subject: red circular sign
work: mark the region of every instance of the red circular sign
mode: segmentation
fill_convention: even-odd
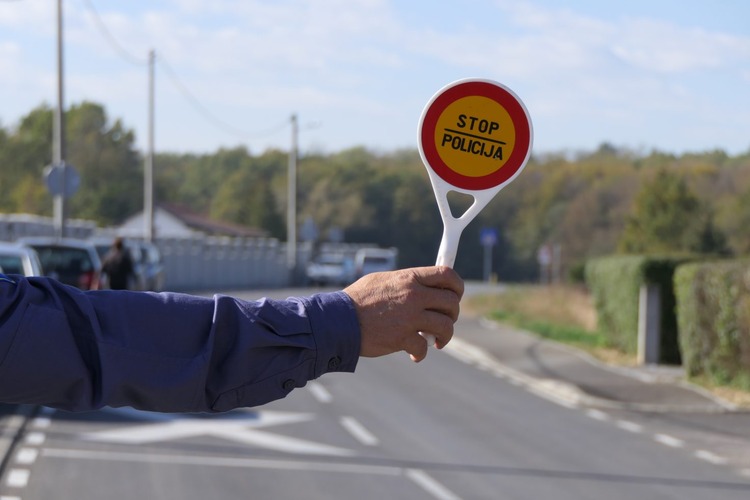
[[[523,104],[510,90],[495,81],[473,80],[460,80],[440,90],[426,106],[420,122],[419,145],[423,159],[438,176],[454,187],[473,191],[489,189],[502,184],[511,179],[525,164],[530,154],[532,135],[531,121]]]

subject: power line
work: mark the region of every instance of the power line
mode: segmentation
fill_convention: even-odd
[[[287,119],[274,127],[251,134],[232,125],[217,117],[181,82],[176,73],[167,62],[163,54],[157,53],[157,61],[171,82],[183,96],[190,105],[205,119],[223,131],[244,140],[256,139],[273,135],[284,129],[289,125]],[[93,17],[100,32],[120,57],[129,63],[139,66],[145,66],[149,64],[148,60],[137,57],[132,54],[120,44],[102,20],[91,0],[83,0]]]
[[[182,93],[184,98],[192,105],[194,109],[206,119],[222,130],[243,139],[257,138],[272,135],[282,130],[288,126],[288,121],[286,120],[274,127],[251,134],[232,125],[217,117],[185,86],[177,76],[175,72],[167,62],[163,55],[157,54],[157,61],[166,74],[170,79],[175,87]]]
[[[139,66],[145,66],[148,64],[148,60],[137,57],[133,55],[120,44],[112,34],[104,23],[101,17],[91,1],[92,0],[83,0],[92,15],[95,22],[101,33],[121,58],[132,64]]]

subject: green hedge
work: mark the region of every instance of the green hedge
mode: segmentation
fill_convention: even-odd
[[[675,287],[677,298],[677,316],[680,333],[679,339],[686,371],[691,376],[706,376],[718,383],[738,386],[750,390],[750,263],[746,260],[690,264],[680,267],[675,276]]]
[[[661,331],[660,362],[668,364],[681,364],[681,358],[675,313],[675,297],[673,287],[674,270],[691,258],[683,256],[640,256],[628,255],[607,257],[590,260],[586,265],[585,276],[586,283],[593,296],[598,316],[598,329],[608,337],[608,341],[611,346],[629,354],[637,353],[638,333],[638,315],[640,287],[644,284],[659,284],[661,291]]]

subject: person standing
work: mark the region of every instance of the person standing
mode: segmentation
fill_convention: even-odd
[[[134,265],[132,259],[128,250],[124,244],[123,238],[117,237],[114,241],[112,247],[109,252],[105,255],[102,267],[102,271],[107,277],[109,288],[115,290],[125,290],[129,288],[128,284],[131,277],[135,277]]]

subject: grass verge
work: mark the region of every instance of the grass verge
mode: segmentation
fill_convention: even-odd
[[[634,356],[625,354],[609,346],[606,337],[596,329],[596,312],[588,292],[580,287],[525,285],[510,285],[501,293],[470,296],[462,306],[467,312],[484,316],[534,333],[544,338],[569,345],[584,350],[596,358],[606,363],[623,366],[633,366],[637,363]],[[750,392],[731,386],[725,386],[704,377],[690,380],[705,388],[721,398],[743,408],[750,408]]]
[[[633,365],[635,359],[608,346],[606,337],[596,329],[596,313],[589,295],[583,287],[525,285],[509,285],[502,293],[471,296],[462,307],[473,313],[482,315],[494,320],[506,323],[534,333],[544,338],[576,347],[586,351],[602,361],[623,365]]]

